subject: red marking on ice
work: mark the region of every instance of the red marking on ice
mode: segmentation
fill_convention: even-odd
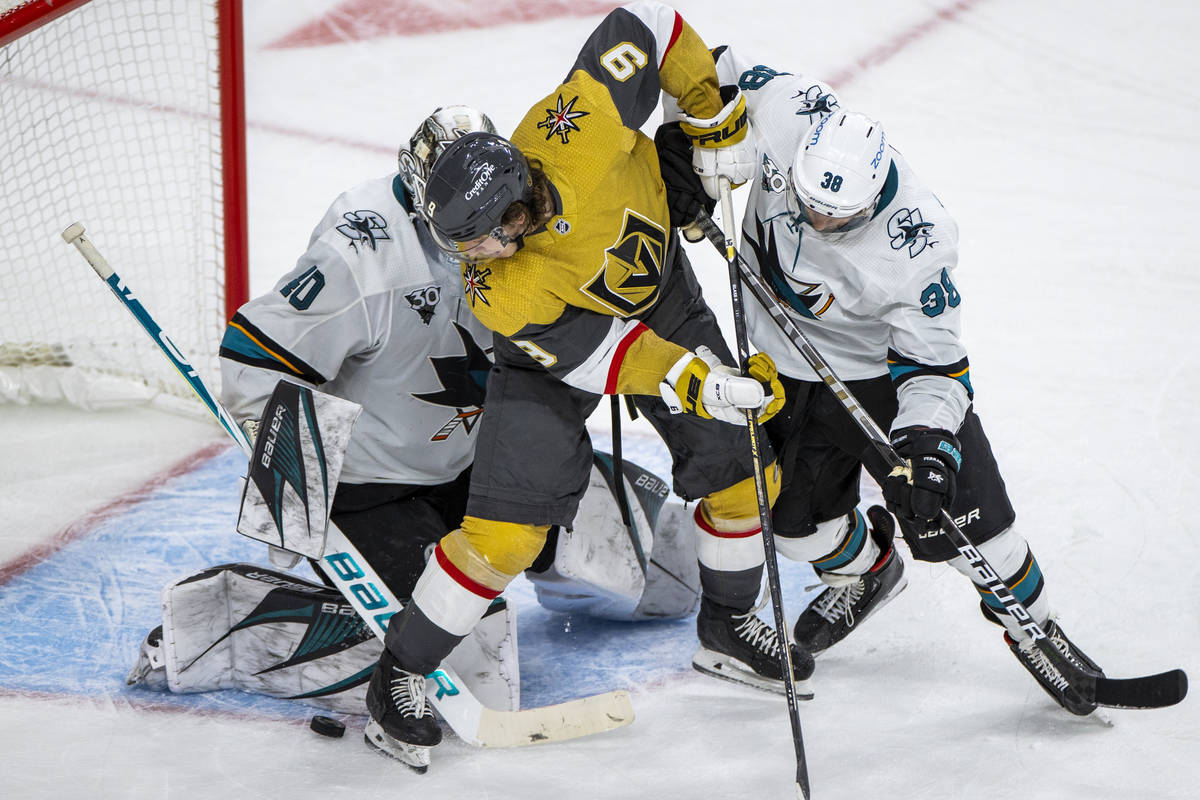
[[[45,541],[5,564],[0,564],[0,585],[5,584],[14,577],[47,560],[68,545],[87,536],[106,520],[122,513],[132,506],[142,501],[166,483],[193,470],[201,464],[225,451],[230,445],[223,443],[216,443],[202,448],[169,468],[164,472],[141,486],[115,499],[67,525]]]
[[[271,48],[307,47],[365,40],[389,36],[408,36],[474,28],[485,28],[517,23],[537,22],[565,16],[586,16],[606,13],[621,4],[610,0],[493,0],[485,5],[477,0],[346,0],[330,12],[294,30],[267,46]]]
[[[918,21],[856,59],[852,64],[835,72],[827,78],[828,82],[836,90],[858,78],[861,74],[881,65],[916,42],[948,23],[954,22],[965,13],[985,0],[959,0],[949,5],[935,10],[928,16]]]

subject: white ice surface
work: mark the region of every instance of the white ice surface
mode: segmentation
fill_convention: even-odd
[[[679,7],[709,44],[728,42],[766,64],[827,75],[848,102],[885,120],[893,140],[959,220],[963,249],[956,281],[967,305],[966,331],[977,401],[1019,515],[1070,635],[1116,677],[1181,667],[1200,675],[1200,623],[1194,576],[1200,553],[1195,516],[1200,380],[1196,327],[1200,280],[1194,257],[1200,93],[1196,90],[1200,5],[1122,0],[851,0],[841,3],[694,0]],[[594,739],[513,751],[481,751],[448,739],[423,777],[366,750],[354,721],[345,740],[321,739],[304,729],[302,715],[231,696],[192,706],[122,686],[135,642],[152,624],[157,587],[170,577],[249,552],[231,530],[233,469],[199,460],[203,491],[158,476],[222,439],[215,426],[154,411],[76,412],[68,409],[0,407],[0,603],[9,617],[0,645],[0,798],[520,798],[790,798],[796,764],[783,700],[714,682],[688,670],[688,623],[642,629],[598,626],[539,612],[526,585],[514,587],[522,611],[523,671],[543,699],[624,686],[634,690],[635,725]],[[818,661],[815,700],[800,707],[814,798],[1047,798],[1181,800],[1200,796],[1200,717],[1194,698],[1162,711],[1110,711],[1112,726],[1067,715],[1049,702],[978,614],[974,593],[952,569],[910,563],[910,588],[861,632]],[[565,73],[596,17],[280,50],[264,46],[328,10],[365,5],[335,0],[254,0],[246,12],[253,291],[265,291],[293,262],[329,201],[346,186],[393,169],[395,147],[433,106],[460,101],[483,107],[506,130]],[[712,304],[729,320],[723,264],[702,247],[690,250]],[[628,452],[662,472],[661,453],[635,424]],[[804,572],[785,564],[785,591],[793,617],[801,605]],[[192,524],[217,541],[229,529],[229,553],[203,550],[185,535]],[[594,420],[598,444],[607,440],[607,407]],[[161,531],[163,547],[147,556],[145,540]]]

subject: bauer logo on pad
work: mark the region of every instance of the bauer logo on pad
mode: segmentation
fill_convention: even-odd
[[[264,407],[259,431],[249,466],[237,527],[238,533],[310,558],[320,558],[324,552],[326,531],[333,498],[352,428],[362,408],[357,404],[281,380]]]

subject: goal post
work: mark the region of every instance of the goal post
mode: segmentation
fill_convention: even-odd
[[[66,400],[88,408],[159,399],[190,403],[188,391],[120,307],[58,236],[66,225],[81,220],[152,308],[214,387],[219,378],[217,353],[225,322],[248,296],[244,90],[241,0],[0,0],[0,219],[6,230],[0,237],[0,403]]]

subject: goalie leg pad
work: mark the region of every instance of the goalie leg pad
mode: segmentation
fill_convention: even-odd
[[[208,569],[170,585],[163,592],[163,627],[157,631],[157,656],[144,654],[150,638],[143,642],[134,672],[140,673],[143,660],[149,668],[136,682],[149,688],[185,693],[236,689],[290,699],[342,713],[365,714],[366,684],[383,647],[370,633],[336,591],[291,575],[246,564],[231,564]],[[484,704],[505,711],[519,708],[519,668],[516,639],[516,614],[501,597],[487,607],[481,621],[445,659]]]
[[[628,502],[629,524],[624,523],[615,491],[612,460],[607,454],[597,453],[588,486],[570,530],[563,530],[551,538],[548,550],[525,575],[533,583],[540,605],[561,613],[578,613],[621,621],[686,617],[695,611],[700,596],[695,538],[683,505],[665,499],[669,491],[666,482],[635,464],[623,462],[625,493]]]
[[[231,564],[212,568],[167,586],[163,593],[163,654],[169,690],[182,693],[237,689],[284,698],[302,699],[320,707],[348,713],[362,713],[367,679],[381,651],[376,639],[337,592],[288,574],[246,564]]]

